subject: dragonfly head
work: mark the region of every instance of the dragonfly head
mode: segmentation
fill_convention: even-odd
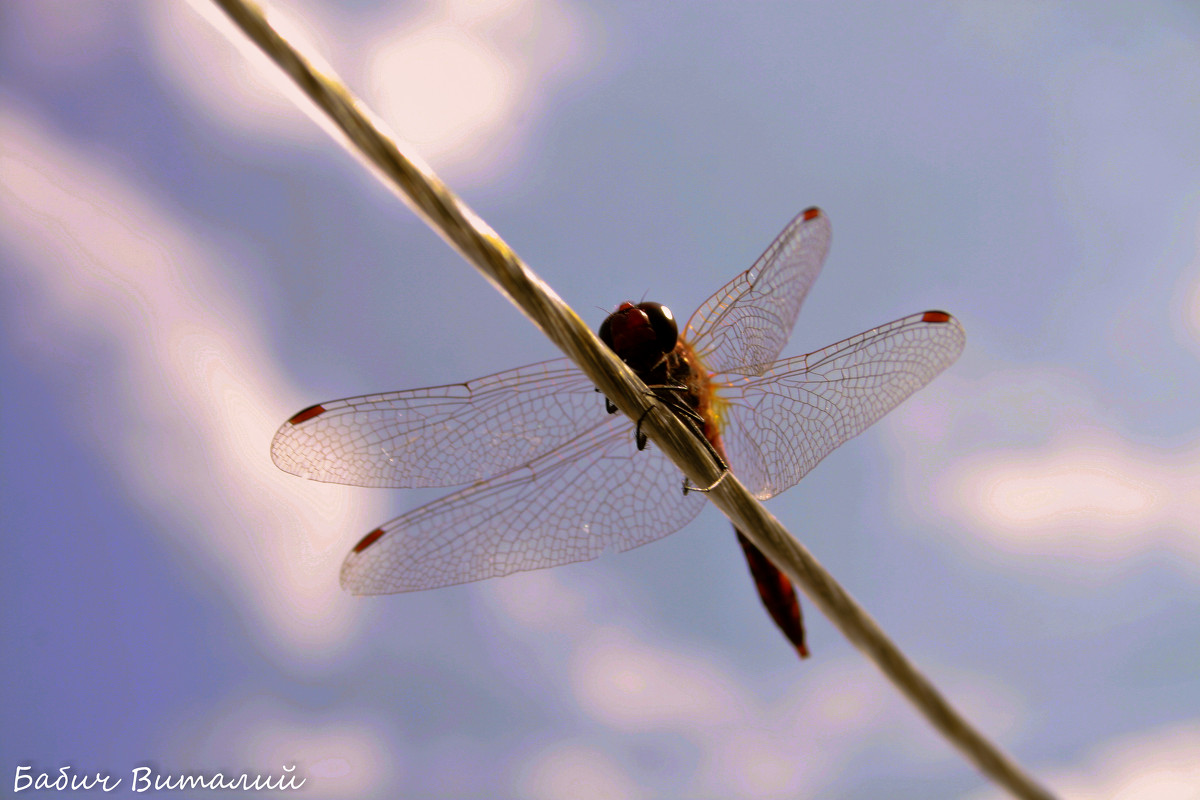
[[[658,303],[646,302],[635,304],[624,302],[604,320],[599,330],[600,339],[634,370],[640,372],[652,369],[669,353],[675,348],[678,338],[678,328],[670,308]]]

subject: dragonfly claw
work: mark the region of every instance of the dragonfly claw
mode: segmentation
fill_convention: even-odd
[[[642,422],[649,413],[652,407],[643,412],[637,421],[635,427],[635,440],[638,450],[641,451],[645,449],[647,442],[647,435],[641,431]]]

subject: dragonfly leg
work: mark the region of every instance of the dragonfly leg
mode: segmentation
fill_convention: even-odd
[[[648,440],[646,435],[642,432],[641,427],[644,420],[650,412],[652,406],[642,413],[636,421],[635,426],[635,442],[639,451],[644,450]],[[611,415],[617,413],[618,408],[609,398],[605,397],[605,408],[607,413]],[[658,400],[663,401],[674,410],[673,405],[658,394],[651,390],[650,395]],[[691,410],[684,408],[687,412],[694,414]],[[666,387],[654,387],[657,388],[668,388]],[[680,412],[676,410],[677,415]]]
[[[656,398],[666,406],[681,421],[690,428],[697,438],[706,448],[723,473],[709,487],[694,487],[685,476],[682,489],[685,496],[691,491],[706,493],[716,488],[729,472],[729,467],[723,456],[704,434],[705,420],[681,395],[687,391],[687,387],[680,385],[657,385],[649,387]],[[640,431],[640,420],[638,422],[639,450],[644,447],[645,436]]]
[[[615,414],[618,410],[617,406],[606,396],[604,397],[605,405],[605,409],[608,414]],[[593,390],[597,393],[601,393],[599,388],[596,388]]]
[[[696,419],[702,421],[698,414],[684,404],[676,396],[667,393],[681,391],[685,387],[675,386],[659,386],[648,386],[650,396],[664,404],[678,416],[683,415],[690,415]],[[647,436],[642,432],[641,427],[646,416],[650,413],[651,407],[641,414],[635,424],[635,442],[639,451],[644,450],[647,442]]]
[[[686,496],[689,492],[708,493],[715,489],[731,472],[727,466],[725,466],[719,477],[707,487],[699,487],[691,485],[689,479],[685,476],[683,480],[683,494]]]
[[[684,477],[682,490],[685,496],[691,491],[707,493],[713,490],[729,475],[731,471],[721,452],[705,437],[700,434],[700,430],[692,423],[706,448],[719,466],[721,473],[713,483],[706,487],[699,487],[691,485],[687,477]]]
[[[635,442],[638,450],[641,451],[645,449],[647,442],[647,438],[646,434],[642,432],[641,427],[643,421],[653,407],[650,407],[641,414],[635,424]]]

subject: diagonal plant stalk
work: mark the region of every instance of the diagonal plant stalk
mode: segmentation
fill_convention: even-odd
[[[695,485],[708,486],[720,476],[720,469],[705,446],[676,416],[655,403],[643,382],[607,348],[553,290],[535,275],[488,225],[470,210],[414,153],[404,153],[333,73],[319,70],[268,24],[259,6],[245,0],[212,0],[250,40],[284,71],[348,141],[348,149],[366,161],[411,208],[488,279],[584,371],[606,397],[632,419],[642,421],[641,427]],[[709,492],[709,499],[765,554],[787,574],[850,641],[865,653],[946,739],[953,743],[976,767],[1015,796],[1032,800],[1051,800],[1054,796],[977,730],[937,690],[813,556],[731,475]]]

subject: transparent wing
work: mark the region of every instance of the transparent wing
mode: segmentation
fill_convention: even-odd
[[[738,276],[706,301],[691,317],[683,335],[689,341],[709,371],[752,375],[759,374],[775,361],[790,335],[804,298],[818,275],[828,250],[831,232],[828,219],[819,209],[810,208],[799,215],[789,224],[750,269]]]
[[[434,487],[471,483],[511,469],[563,445],[606,417],[603,400],[586,376],[567,359],[555,359],[487,376],[467,383],[369,395],[328,402],[301,411],[278,429],[271,446],[272,459],[282,470],[314,480],[367,487]]]
[[[657,449],[635,450],[633,424],[625,417],[614,414],[581,435],[527,464],[460,490],[392,520],[364,537],[343,563],[341,585],[355,594],[378,594],[421,590],[591,559],[607,550],[624,551],[666,536],[691,520],[705,503],[702,494],[683,494],[681,472]]]
[[[512,469],[570,440],[593,421],[603,405],[587,378],[564,358],[491,375],[468,383],[370,395],[328,402],[303,410],[281,426],[272,443],[272,459],[282,470],[315,480],[361,486],[405,488],[461,485]],[[775,359],[788,337],[804,297],[821,267],[829,242],[829,221],[818,209],[809,209],[793,220],[754,265],[707,301],[692,317],[686,333],[708,370],[757,375]]]
[[[965,345],[965,334],[959,322],[946,312],[930,311],[896,320],[811,354],[777,362],[757,378],[716,376],[723,384],[719,389],[722,439],[732,471],[759,499],[766,499],[794,485],[832,450],[854,437],[927,383],[956,360]]]

